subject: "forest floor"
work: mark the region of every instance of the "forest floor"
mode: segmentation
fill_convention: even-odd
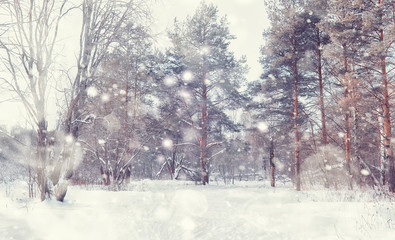
[[[395,233],[395,213],[394,202],[387,197],[376,194],[372,191],[309,191],[297,192],[287,186],[272,188],[262,182],[238,182],[234,185],[224,185],[213,183],[208,186],[194,185],[194,183],[170,181],[140,181],[129,184],[126,190],[114,192],[98,186],[71,187],[64,203],[51,201],[26,200],[27,187],[21,182],[9,184],[0,184],[0,239],[29,240],[99,240],[103,239],[116,240],[132,239],[137,240],[167,240],[188,239],[211,240],[240,239],[244,240],[265,239],[269,240],[328,239],[392,239]]]

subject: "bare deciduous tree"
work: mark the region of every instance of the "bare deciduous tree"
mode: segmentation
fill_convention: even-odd
[[[10,76],[2,78],[9,87],[19,98],[25,108],[30,121],[33,127],[37,132],[37,139],[36,143],[37,147],[34,167],[37,179],[36,179],[40,192],[40,197],[42,201],[51,196],[52,192],[48,177],[50,171],[49,166],[54,163],[49,162],[49,140],[47,136],[48,128],[46,105],[48,98],[50,82],[54,79],[52,69],[55,48],[57,39],[60,20],[68,11],[66,5],[67,1],[44,0],[36,1],[31,0],[26,2],[16,1],[8,2],[2,6],[2,10],[8,14],[9,18],[9,28],[7,32],[3,37],[1,45],[6,54],[3,63]]]

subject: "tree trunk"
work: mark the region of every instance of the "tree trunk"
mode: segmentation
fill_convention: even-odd
[[[46,166],[47,164],[47,144],[46,138],[47,126],[45,120],[41,120],[38,125],[38,132],[37,153],[37,176],[38,184],[40,192],[40,198],[43,202],[46,198],[46,194],[48,193],[49,195],[49,190],[47,184]]]
[[[382,115],[380,114],[379,114],[377,119],[378,123],[377,124],[378,128],[378,132],[379,150],[378,149],[379,154],[378,159],[379,157],[380,173],[380,182],[383,186],[386,185],[387,180],[386,175],[386,171],[385,154],[384,137],[383,133],[384,125],[384,120]],[[378,112],[380,112],[380,109],[378,109]]]
[[[300,167],[300,146],[298,116],[298,77],[297,59],[296,38],[296,34],[297,33],[293,32],[292,40],[293,50],[293,81],[294,85],[293,94],[293,99],[294,107],[293,111],[294,133],[294,154],[295,164],[295,188],[298,192],[299,191],[301,190]]]
[[[324,146],[327,145],[327,138],[326,119],[325,109],[324,98],[323,86],[322,67],[322,60],[321,45],[320,32],[321,31],[317,30],[317,47],[318,67],[318,78],[319,82],[320,100],[321,117],[322,129],[322,143]]]
[[[323,147],[324,167],[323,169],[324,173],[324,186],[325,188],[329,188],[329,181],[327,175],[327,169],[326,169],[328,162],[328,155],[327,153],[328,149],[326,147],[327,143],[327,138],[326,117],[325,111],[324,94],[323,87],[322,66],[322,61],[321,42],[320,31],[321,30],[317,29],[317,47],[318,69],[318,77],[319,83],[320,101],[321,118],[322,130],[322,144],[324,148]]]
[[[207,86],[205,82],[206,81],[205,77],[205,73],[202,79],[202,94],[201,113],[202,129],[201,133],[200,148],[200,160],[202,176],[202,181],[203,185],[207,184],[209,183],[209,179],[207,169],[207,138],[208,132],[207,111]]]
[[[384,101],[383,105],[384,123],[384,143],[385,163],[388,164],[387,174],[388,176],[388,182],[389,188],[391,192],[395,192],[395,182],[394,161],[393,156],[391,148],[391,130],[390,107],[390,100],[388,88],[388,83],[386,67],[386,61],[385,57],[382,57],[381,62],[382,77],[383,93]]]
[[[270,154],[269,158],[270,166],[271,185],[271,187],[275,187],[275,165],[273,159],[274,161],[274,142],[275,141],[271,140],[270,149]]]
[[[350,140],[351,140],[350,119],[350,110],[347,105],[345,107],[345,138],[345,151],[346,169],[349,180],[349,189],[353,189],[351,178],[351,144]],[[349,98],[349,89],[350,85],[349,80],[347,74],[349,72],[349,68],[347,52],[347,45],[343,43],[344,70],[345,70],[344,86],[345,88],[344,95],[345,99]]]
[[[385,163],[389,165],[387,170],[389,190],[392,192],[395,192],[395,177],[394,160],[391,147],[391,129],[390,106],[390,98],[388,88],[388,79],[386,65],[386,57],[383,52],[383,54],[380,59],[381,74],[382,80],[383,97],[384,102],[382,104],[383,109],[384,131],[384,143]],[[379,35],[379,40],[382,47],[384,50],[384,32],[383,28],[380,28]],[[383,13],[381,10],[379,13],[379,19],[382,24],[383,18]],[[378,4],[381,5],[381,0],[378,0]]]

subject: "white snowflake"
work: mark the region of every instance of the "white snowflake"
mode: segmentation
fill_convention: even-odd
[[[110,98],[109,94],[105,93],[101,96],[101,101],[104,103],[106,103],[110,101]]]
[[[201,55],[209,55],[210,53],[210,47],[208,46],[203,46],[200,51]]]
[[[363,169],[359,172],[363,175],[366,176],[370,175],[370,173],[367,169]]]
[[[191,97],[191,95],[188,91],[184,90],[180,90],[179,93],[180,96],[186,100],[189,100]]]
[[[172,149],[173,145],[173,141],[171,139],[167,138],[165,138],[164,140],[163,138],[162,145],[163,147],[167,149]]]
[[[161,164],[165,162],[165,157],[163,155],[159,155],[156,160],[159,164]]]
[[[182,80],[186,82],[191,82],[193,80],[194,76],[192,72],[190,71],[187,71],[183,72],[182,76]]]
[[[72,135],[68,135],[66,136],[65,137],[65,142],[69,144],[73,142],[74,140]]]
[[[94,98],[92,97],[96,97],[98,95],[98,91],[95,87],[91,86],[92,87],[88,87],[86,91],[88,96]]]
[[[258,122],[256,128],[257,126],[257,129],[261,132],[266,132],[268,131],[268,127],[266,123],[264,122]]]
[[[168,76],[163,79],[165,80],[163,80],[165,85],[169,87],[175,86],[177,82],[177,79],[175,77],[171,76]]]

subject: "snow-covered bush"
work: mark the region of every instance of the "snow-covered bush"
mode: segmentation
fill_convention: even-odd
[[[348,169],[345,159],[345,155],[344,151],[340,148],[332,145],[324,146],[319,147],[316,153],[309,156],[302,162],[301,173],[302,184],[304,187],[323,186],[337,189],[340,188],[347,188],[357,180],[356,177],[359,177],[359,171],[357,165],[353,162],[350,163],[350,169]]]

